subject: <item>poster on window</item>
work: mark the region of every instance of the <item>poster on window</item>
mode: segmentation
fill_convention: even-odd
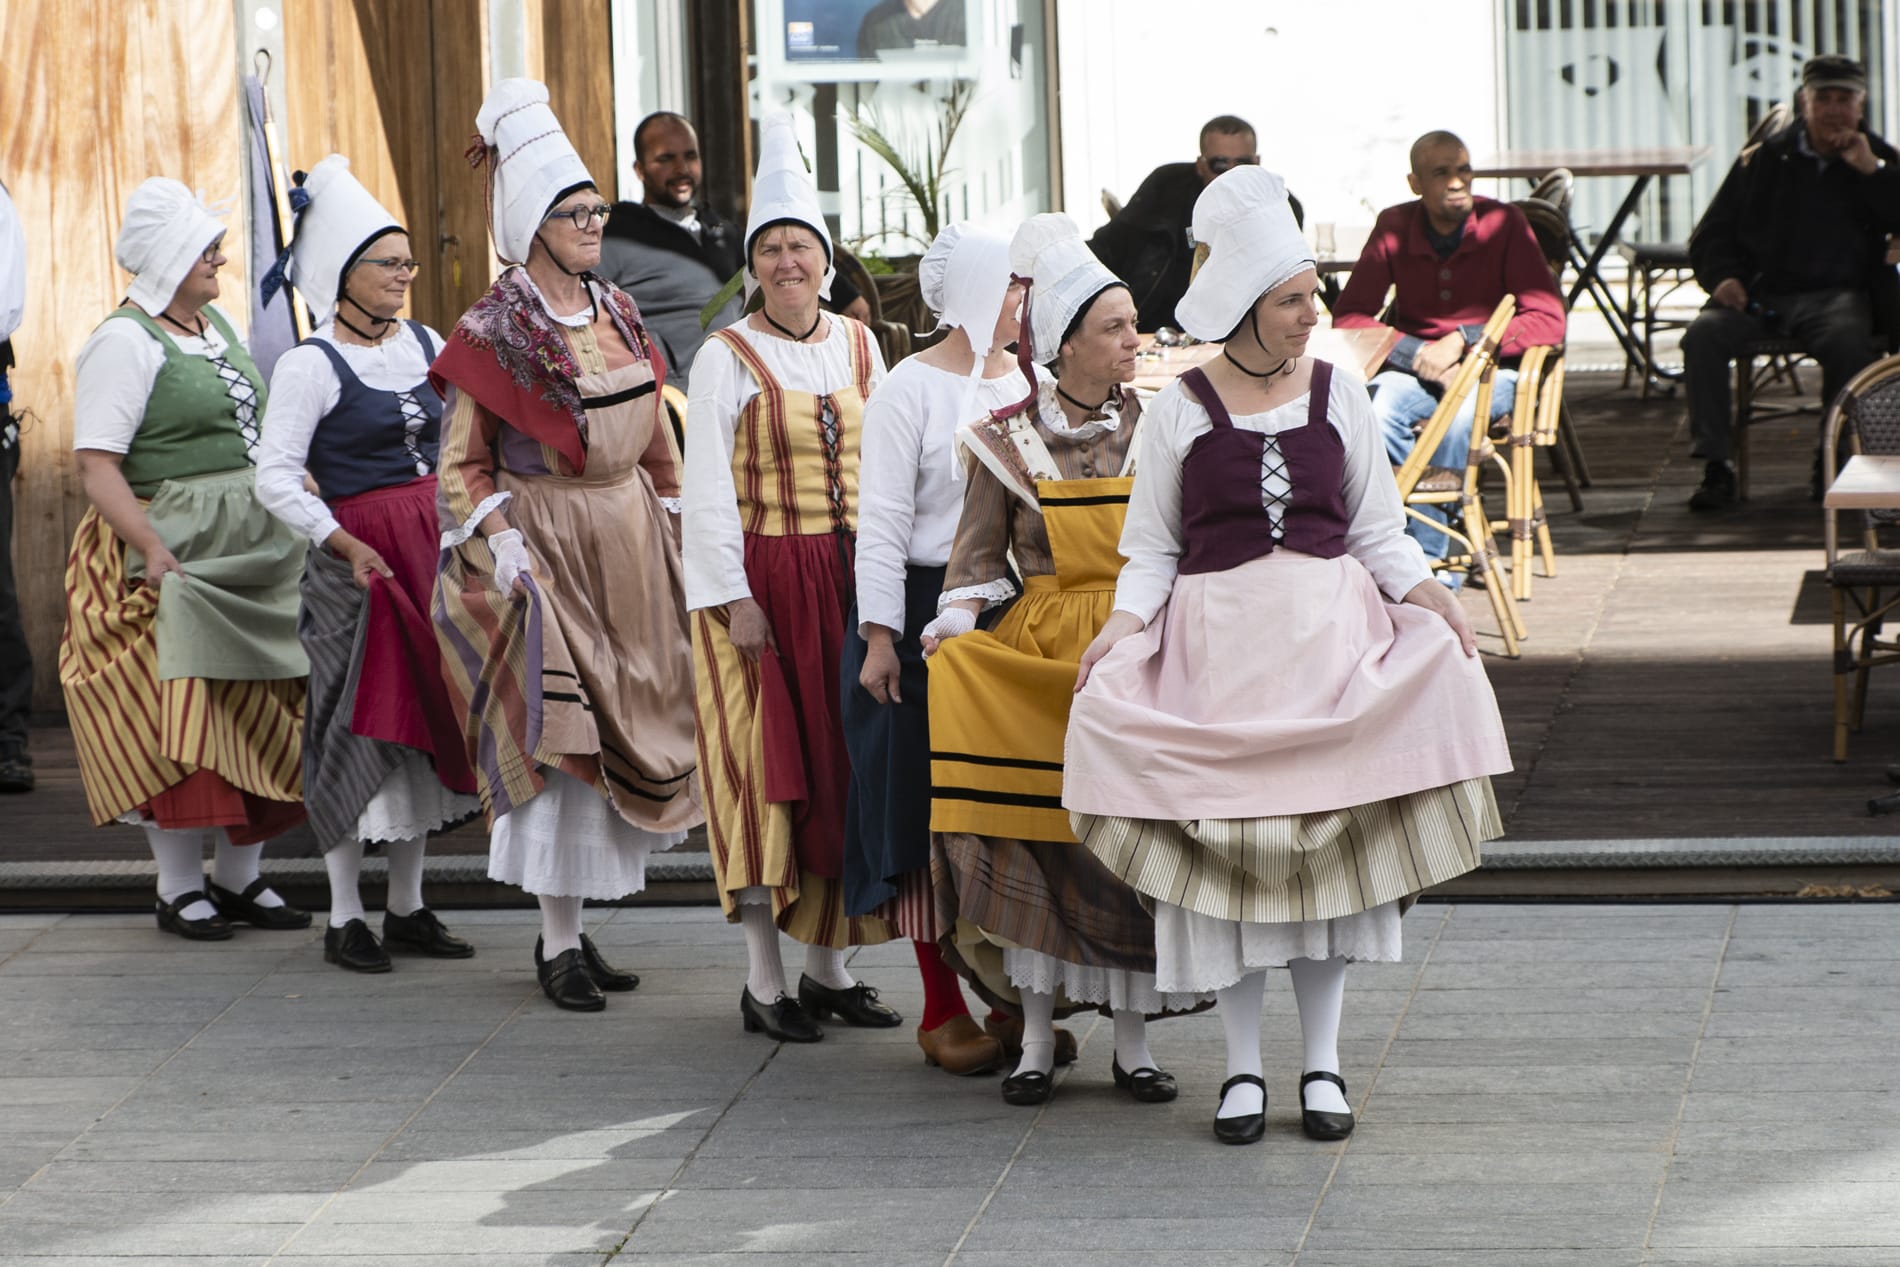
[[[973,0],[760,0],[761,52],[791,77],[820,82],[891,80],[916,81],[967,76],[982,43],[981,14]]]

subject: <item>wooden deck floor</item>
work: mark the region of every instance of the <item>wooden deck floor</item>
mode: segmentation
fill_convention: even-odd
[[[1815,420],[1803,418],[1758,427],[1753,497],[1742,511],[1694,515],[1684,505],[1700,476],[1700,463],[1689,458],[1679,400],[1639,401],[1609,376],[1575,375],[1568,390],[1595,480],[1581,513],[1572,511],[1557,480],[1544,481],[1558,547],[1558,577],[1540,581],[1525,614],[1532,633],[1518,661],[1502,659],[1482,594],[1464,600],[1483,634],[1517,769],[1496,782],[1510,837],[1529,840],[1689,837],[1892,835],[1893,820],[1868,818],[1863,802],[1886,789],[1883,767],[1900,757],[1900,672],[1872,687],[1868,723],[1843,766],[1831,762],[1831,687],[1826,594],[1819,584],[1822,511],[1805,497]],[[38,792],[0,800],[0,860],[142,858],[143,840],[131,830],[90,828],[67,733],[50,725],[35,733]],[[442,839],[437,849],[475,853],[486,846],[480,829],[465,828]],[[273,845],[273,852],[309,852],[307,836]]]

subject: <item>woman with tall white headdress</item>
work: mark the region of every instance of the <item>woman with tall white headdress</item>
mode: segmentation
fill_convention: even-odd
[[[1218,177],[1197,200],[1192,229],[1208,253],[1176,311],[1183,330],[1224,346],[1220,357],[1184,374],[1155,399],[1120,550],[1126,557],[1108,622],[1084,655],[1070,724],[1063,801],[1086,848],[1155,904],[1158,982],[1166,990],[1216,990],[1227,1039],[1228,1074],[1213,1127],[1223,1143],[1251,1144],[1265,1133],[1260,1024],[1266,968],[1289,968],[1305,1043],[1300,1091],[1303,1130],[1314,1139],[1340,1139],[1354,1127],[1336,1052],[1347,963],[1399,959],[1401,904],[1422,890],[1477,867],[1481,842],[1500,833],[1488,776],[1510,768],[1502,728],[1467,620],[1409,537],[1363,381],[1307,354],[1319,281],[1277,175],[1245,166]]]
[[[305,566],[298,633],[312,665],[303,746],[305,797],[329,878],[331,900],[324,958],[350,971],[383,973],[392,967],[388,947],[438,958],[466,958],[474,948],[448,932],[422,901],[421,878],[427,834],[479,812],[475,780],[442,678],[440,655],[428,614],[438,561],[436,464],[443,401],[427,375],[443,339],[420,322],[397,320],[418,267],[407,232],[351,174],[346,157],[333,154],[296,178],[300,191],[287,273],[317,322],[314,334],[278,358],[257,463],[257,497],[274,515],[312,545]],[[358,884],[366,842],[379,841],[389,868],[381,941],[368,927]]]
[[[958,1075],[990,1071],[1003,1059],[1001,1043],[972,1020],[957,977],[937,943],[929,877],[930,759],[926,669],[920,634],[935,617],[965,490],[953,444],[959,426],[1023,398],[1030,385],[1009,346],[1017,339],[1023,287],[1011,278],[1008,237],[982,228],[954,224],[940,232],[918,264],[922,300],[938,315],[944,338],[894,367],[865,406],[856,565],[856,609],[846,628],[843,722],[853,770],[845,834],[845,899],[847,915],[886,913],[914,944],[924,988],[924,1011],[916,1035],[929,1063]]]
[[[1075,1058],[1073,1040],[1053,1025],[1056,1013],[1096,1007],[1114,1015],[1113,1079],[1140,1103],[1166,1102],[1178,1094],[1174,1078],[1157,1067],[1147,1045],[1146,1016],[1195,1006],[1195,999],[1164,997],[1153,985],[1153,924],[1133,891],[1077,846],[1061,807],[1064,731],[1077,661],[1106,618],[1119,559],[1116,552],[1143,418],[1138,400],[1124,388],[1135,372],[1136,308],[1126,285],[1096,260],[1068,216],[1037,215],[1020,227],[1011,245],[1011,270],[1029,284],[1021,357],[1053,368],[1022,401],[982,417],[958,433],[969,460],[969,479],[937,618],[922,632],[930,654],[933,884],[942,945],[987,1001],[1021,1014],[1020,1028],[992,1026],[1019,1061],[1001,1087],[1008,1104],[1037,1105],[1051,1098],[1054,1065]],[[972,632],[978,612],[1013,598],[1012,560],[1023,591],[991,633]]]
[[[113,254],[133,276],[125,302],[96,329],[78,354],[73,445],[81,485],[91,505],[76,531],[66,575],[68,621],[60,644],[59,671],[93,823],[134,822],[143,829],[158,867],[158,927],[189,939],[228,939],[233,921],[263,928],[307,928],[311,917],[284,904],[259,875],[260,843],[303,820],[300,738],[308,662],[295,634],[304,541],[272,518],[256,499],[253,466],[266,399],[266,384],[224,314],[211,301],[219,295],[225,227],[194,193],[176,180],[152,177],[133,190]],[[216,835],[209,895],[202,867],[206,837]]]
[[[757,312],[707,338],[692,366],[688,411],[683,543],[697,685],[697,713],[710,851],[724,911],[744,929],[749,965],[740,1005],[743,1026],[783,1041],[815,1042],[824,1036],[817,1022],[834,1013],[853,1026],[892,1027],[902,1019],[844,967],[845,947],[888,940],[896,931],[883,917],[846,915],[843,853],[849,771],[841,714],[841,665],[852,595],[861,429],[866,402],[885,374],[876,344],[862,323],[820,309],[833,275],[832,242],[788,114],[765,120],[744,243],[746,287],[762,301]],[[778,939],[781,930],[809,948],[796,996],[788,992]]]
[[[610,966],[580,924],[584,899],[618,899],[644,888],[648,853],[677,844],[701,817],[693,801],[691,681],[676,535],[679,464],[658,391],[664,371],[630,297],[593,274],[608,206],[549,107],[546,87],[512,78],[496,85],[477,115],[494,246],[509,267],[460,320],[430,374],[446,400],[438,475],[443,557],[432,610],[445,671],[492,828],[489,875],[537,895],[543,916],[534,962],[543,990],[559,1008],[598,1012],[606,991],[632,990],[639,977]]]

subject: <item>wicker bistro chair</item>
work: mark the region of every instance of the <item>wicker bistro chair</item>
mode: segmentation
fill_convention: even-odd
[[[1480,478],[1494,454],[1488,439],[1489,418],[1498,346],[1515,311],[1515,297],[1505,296],[1486,323],[1480,341],[1470,349],[1438,405],[1422,427],[1407,458],[1393,472],[1406,514],[1443,532],[1464,548],[1463,554],[1451,554],[1439,566],[1461,570],[1483,582],[1509,657],[1519,656],[1519,641],[1528,635],[1510,588],[1500,568],[1492,523],[1480,499]],[[1429,461],[1452,427],[1465,401],[1476,394],[1470,455],[1463,469],[1433,467]],[[1447,507],[1452,522],[1441,526],[1417,509],[1422,506]]]
[[[1499,460],[1505,467],[1506,519],[1492,528],[1504,530],[1510,541],[1513,596],[1520,602],[1531,600],[1533,556],[1540,558],[1545,579],[1556,577],[1554,547],[1534,460],[1536,449],[1555,445],[1562,406],[1564,362],[1563,349],[1540,345],[1529,347],[1519,362],[1517,392],[1505,435],[1500,437],[1505,449]]]
[[[871,319],[867,324],[879,344],[887,366],[893,366],[912,353],[912,330],[902,322],[887,319],[884,313],[881,295],[875,280],[862,263],[851,251],[839,245],[834,252],[834,266],[865,299],[871,310]]]
[[[1573,510],[1580,513],[1583,509],[1581,490],[1591,484],[1588,465],[1562,394],[1563,374],[1555,373],[1556,390],[1550,394],[1550,418],[1540,420],[1534,431],[1537,446],[1550,449],[1554,464],[1564,479]],[[1572,231],[1568,212],[1569,190],[1567,169],[1558,169],[1538,185],[1543,190],[1558,176],[1563,176],[1559,202],[1534,196],[1514,202],[1527,218],[1560,292],[1562,275],[1569,259]],[[1564,349],[1559,346],[1546,355],[1561,364]],[[1527,388],[1520,372],[1520,396]],[[1555,371],[1546,369],[1547,377]]]
[[[1833,759],[1846,760],[1849,732],[1862,728],[1869,676],[1874,667],[1900,662],[1900,640],[1881,638],[1886,617],[1900,604],[1900,549],[1881,545],[1881,530],[1900,522],[1900,512],[1828,509],[1824,513],[1826,572],[1832,603],[1834,710]],[[1865,369],[1847,384],[1827,414],[1827,452],[1838,452],[1841,439],[1853,454],[1900,455],[1900,356],[1890,356]],[[1849,541],[1859,548],[1844,548],[1840,521],[1843,514],[1860,517],[1858,537],[1850,529]],[[1849,676],[1854,683],[1850,699]]]
[[[1694,281],[1687,242],[1633,242],[1617,247],[1626,262],[1625,315],[1632,330],[1639,330],[1644,362],[1651,370],[1642,374],[1639,397],[1646,400],[1659,385],[1658,378],[1672,384],[1681,378],[1680,369],[1659,369],[1653,352],[1656,333],[1686,330],[1691,321],[1689,316],[1662,316],[1662,303]],[[1642,371],[1633,358],[1626,359],[1621,386],[1628,388],[1631,375]]]

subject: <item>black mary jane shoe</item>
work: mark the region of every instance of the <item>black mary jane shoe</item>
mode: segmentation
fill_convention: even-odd
[[[234,928],[221,913],[215,913],[208,917],[193,919],[184,917],[181,912],[198,902],[210,902],[203,891],[193,891],[181,895],[170,903],[159,898],[156,909],[156,921],[159,929],[189,940],[202,941],[226,940],[234,936]]]
[[[590,976],[600,990],[614,992],[629,992],[638,988],[641,978],[635,973],[615,968],[606,962],[589,936],[581,934],[582,953]]]
[[[878,990],[860,981],[845,989],[827,987],[801,974],[798,989],[798,1001],[803,1009],[820,1021],[835,1013],[849,1025],[870,1028],[890,1028],[903,1024],[901,1015],[879,1001]]]
[[[1016,1106],[1036,1106],[1048,1103],[1053,1097],[1053,1080],[1050,1073],[1038,1071],[1030,1071],[1011,1074],[1002,1080],[1001,1087],[1002,1098],[1008,1104]]]
[[[450,933],[435,914],[427,908],[419,908],[406,916],[385,911],[382,928],[382,942],[387,947],[435,958],[464,959],[474,956],[476,950],[470,943]]]
[[[742,989],[741,1010],[744,1028],[747,1033],[763,1032],[780,1042],[809,1043],[821,1041],[824,1036],[823,1030],[794,997],[782,995],[771,1004],[762,1004],[751,994],[748,986]]]
[[[1304,1089],[1310,1082],[1323,1081],[1336,1085],[1344,1098],[1347,1094],[1346,1084],[1338,1074],[1324,1071],[1311,1071],[1303,1074],[1300,1085],[1302,1106],[1302,1126],[1305,1134],[1314,1140],[1333,1141],[1347,1138],[1353,1131],[1356,1123],[1353,1113],[1322,1112],[1307,1109],[1304,1104]]]
[[[392,970],[392,960],[362,918],[352,918],[342,927],[326,927],[324,938],[324,960],[356,973],[386,973]]]
[[[1221,1087],[1220,1100],[1224,1103],[1225,1096],[1236,1085],[1251,1084],[1261,1088],[1263,1096],[1263,1108],[1259,1113],[1227,1117],[1217,1116],[1214,1120],[1214,1136],[1222,1143],[1238,1145],[1251,1144],[1263,1139],[1265,1131],[1265,1102],[1266,1088],[1263,1079],[1255,1075],[1241,1074],[1228,1079]]]
[[[537,975],[543,991],[556,1006],[565,1010],[584,1012],[598,1012],[604,1010],[606,1003],[604,996],[594,984],[579,949],[565,950],[547,962],[541,958],[541,943],[537,942],[535,959]]]
[[[1178,1095],[1178,1085],[1173,1075],[1155,1068],[1145,1066],[1127,1072],[1119,1065],[1118,1057],[1112,1060],[1111,1070],[1116,1087],[1128,1090],[1135,1101],[1143,1103],[1164,1103],[1174,1101]]]
[[[255,899],[268,888],[267,882],[260,877],[238,894],[213,883],[207,884],[211,900],[227,920],[245,923],[260,929],[283,931],[303,929],[312,926],[312,917],[309,913],[286,904],[274,907],[261,906]]]

